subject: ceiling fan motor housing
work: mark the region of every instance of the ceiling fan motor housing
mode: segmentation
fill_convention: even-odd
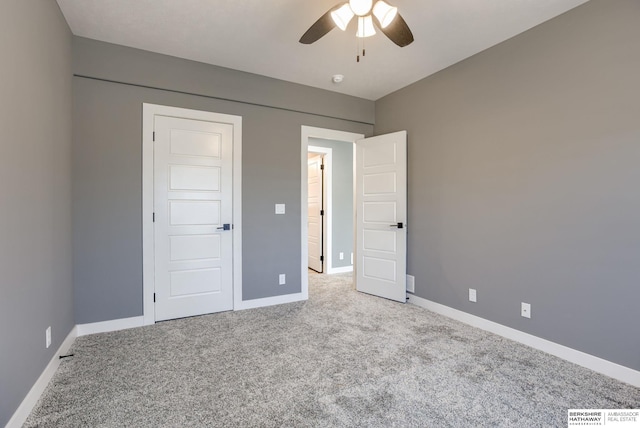
[[[373,2],[372,0],[349,0],[349,5],[356,16],[364,16],[369,14],[372,8]]]

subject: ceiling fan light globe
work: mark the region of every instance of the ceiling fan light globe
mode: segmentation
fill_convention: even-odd
[[[384,0],[378,0],[373,8],[373,13],[376,17],[380,23],[380,24],[383,29],[392,23],[397,14],[397,8],[389,5]]]
[[[358,18],[358,28],[356,36],[360,38],[364,38],[372,36],[376,34],[376,32],[373,24],[373,20],[371,15],[366,15],[368,16]]]
[[[372,8],[373,0],[349,0],[349,5],[354,14],[362,17],[369,14]]]
[[[354,14],[350,7],[348,3],[346,3],[338,9],[331,12],[331,16],[335,24],[343,31],[345,31]]]

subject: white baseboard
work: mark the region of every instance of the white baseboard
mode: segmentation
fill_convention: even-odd
[[[291,294],[257,299],[235,302],[237,303],[234,308],[235,311],[240,310],[252,309],[257,308],[270,306],[307,300],[309,296],[304,293],[295,293]]]
[[[59,356],[66,354],[77,337],[98,333],[108,332],[122,330],[130,328],[139,327],[143,325],[143,316],[130,318],[113,320],[109,321],[76,325],[73,328],[54,355],[51,360],[9,421],[5,428],[18,428],[22,426],[38,401],[60,364],[60,360]]]
[[[7,424],[5,428],[20,428],[24,423],[52,378],[60,364],[60,356],[67,353],[77,336],[77,328],[73,327],[52,358],[36,382],[30,390]]]
[[[329,274],[333,274],[346,273],[353,272],[353,266],[351,265],[352,266],[347,266],[335,268],[328,269],[326,273]]]
[[[79,337],[91,334],[102,333],[122,330],[144,326],[144,316],[139,316],[137,317],[125,318],[100,322],[77,325],[77,336]]]
[[[491,332],[550,354],[618,380],[640,388],[640,372],[595,356],[541,338],[485,319],[450,307],[421,298],[412,294],[408,294],[409,302],[421,307],[481,329]]]

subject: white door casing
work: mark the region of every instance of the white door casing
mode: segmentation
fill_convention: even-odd
[[[233,264],[232,195],[232,144],[233,126],[228,124],[161,116],[156,116],[155,123],[154,174],[154,208],[156,321],[205,314],[233,309],[233,299],[232,268]]]
[[[394,133],[363,139],[356,142],[356,253],[358,257],[356,267],[356,290],[401,302],[406,302],[406,225],[407,199],[406,176],[406,130]]]
[[[242,299],[242,220],[241,188],[242,118],[238,116],[143,103],[143,199],[142,204],[143,222],[143,317],[145,325],[153,324],[156,320],[194,315],[199,311],[167,315],[161,308],[156,315],[156,300],[163,299],[158,294],[163,286],[156,267],[156,246],[163,249],[168,272],[173,272],[174,286],[172,299],[185,301],[217,292],[207,282],[211,283],[212,276],[219,274],[223,278],[229,291],[223,299],[225,306],[209,306],[205,312],[232,309],[245,309]],[[229,186],[229,206],[225,209],[223,203],[212,198],[211,172],[216,168],[211,162],[216,144],[207,148],[205,142],[212,130],[209,126],[226,128],[225,132],[231,136],[230,146],[226,150],[228,155],[226,173],[220,171],[220,186],[224,181],[233,183]],[[162,128],[156,133],[156,121],[162,126],[171,128],[178,124],[174,146],[166,145],[164,156],[174,163],[171,171],[168,161],[164,184],[168,198],[163,207],[157,207],[155,159],[155,136],[162,140]],[[212,235],[220,234],[220,246],[224,248],[224,233],[229,234],[232,245],[224,250],[229,263],[232,259],[230,271],[224,272],[223,266],[215,266],[211,251]],[[166,242],[156,242],[156,226],[167,230]],[[219,231],[212,223],[233,224],[233,230]],[[210,219],[220,202],[220,221]],[[205,281],[204,289],[198,289],[198,279]],[[183,245],[193,238],[199,243]],[[212,134],[220,134],[220,129],[214,129]],[[156,290],[157,279],[160,288]]]
[[[308,163],[308,252],[308,267],[318,272],[323,273],[323,218],[322,214],[323,206],[323,159],[322,155],[310,155]]]

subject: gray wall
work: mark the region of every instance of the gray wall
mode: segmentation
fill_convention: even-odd
[[[354,235],[353,224],[354,220],[353,205],[353,143],[313,138],[309,138],[309,145],[332,149],[332,212],[328,213],[332,220],[332,254],[330,255],[333,268],[351,266],[351,254],[353,250]],[[344,260],[339,259],[339,252],[344,252]]]
[[[368,100],[258,75],[154,53],[101,42],[84,38],[74,37],[74,56],[73,73],[78,76],[85,76],[181,92],[188,94],[215,97],[215,98],[278,108],[291,111],[300,111],[316,115],[372,124],[375,118],[375,104]]]
[[[267,78],[81,38],[74,38],[74,142],[73,151],[74,278],[76,322],[80,324],[142,315],[141,151],[142,103],[152,103],[243,116],[243,157],[242,161],[243,203],[243,296],[246,300],[300,292],[301,235],[300,231],[301,159],[301,125],[307,125],[372,135],[373,120],[374,102]],[[274,216],[274,203],[285,203],[287,207],[285,216]],[[287,285],[278,285],[278,273],[287,274]],[[349,120],[328,117],[343,116]]]
[[[416,295],[453,307],[635,369],[640,369],[640,344],[638,306],[640,299],[640,190],[640,48],[640,3],[636,0],[595,0],[376,102],[376,134],[405,129],[409,136],[409,212],[408,271],[416,277]],[[532,303],[532,320],[519,316],[521,301]],[[477,288],[478,303],[468,303],[468,288]]]
[[[74,325],[71,269],[71,35],[55,1],[34,1],[8,0],[0,3],[0,117],[0,247],[0,427],[6,424]],[[53,344],[45,350],[45,328],[52,326]]]

